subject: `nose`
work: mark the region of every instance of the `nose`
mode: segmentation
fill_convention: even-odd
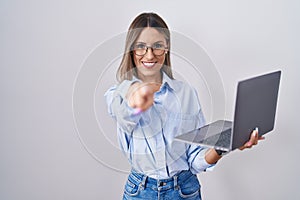
[[[143,56],[146,57],[148,59],[152,59],[154,56],[153,51],[151,47],[148,47],[146,51],[146,54]]]

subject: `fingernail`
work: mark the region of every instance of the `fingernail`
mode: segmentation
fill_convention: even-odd
[[[249,147],[252,145],[251,141],[250,143],[249,141],[246,145]]]
[[[138,115],[138,114],[142,113],[142,109],[138,108],[135,108],[133,113],[134,115]]]

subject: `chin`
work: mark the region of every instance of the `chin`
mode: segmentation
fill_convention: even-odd
[[[141,73],[141,70],[138,74],[139,76],[147,78],[155,78],[160,77],[161,74],[160,71],[142,71]]]

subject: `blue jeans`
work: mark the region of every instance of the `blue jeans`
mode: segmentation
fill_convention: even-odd
[[[125,187],[124,191],[123,200],[147,199],[152,200],[184,200],[182,199],[189,200],[201,200],[200,185],[196,175],[193,174],[189,171],[183,171],[179,173],[171,178],[158,180],[153,178],[148,177],[145,175],[132,171],[129,175]]]

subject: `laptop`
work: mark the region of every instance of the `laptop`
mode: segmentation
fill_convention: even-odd
[[[281,74],[281,70],[273,72],[261,75],[238,82],[237,88],[234,117],[234,121],[223,120],[219,120],[187,133],[175,137],[175,140],[202,146],[212,147],[219,150],[228,151],[232,151],[244,145],[249,140],[251,132],[258,127],[260,137],[274,129],[275,118],[277,103],[279,86]]]

